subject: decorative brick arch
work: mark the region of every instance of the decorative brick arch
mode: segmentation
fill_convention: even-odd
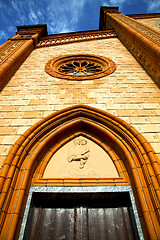
[[[1,195],[0,198],[0,207],[1,211],[0,220],[1,225],[0,230],[1,234],[0,239],[17,239],[19,232],[29,189],[31,185],[54,186],[74,186],[112,185],[128,185],[131,183],[135,198],[144,233],[146,239],[159,239],[160,215],[159,208],[160,204],[160,174],[159,161],[156,156],[152,147],[144,137],[130,125],[124,121],[106,112],[88,106],[78,105],[61,110],[46,117],[30,128],[18,139],[10,151],[5,161],[0,174],[1,181],[0,186]],[[77,179],[57,179],[45,180],[41,178],[45,168],[50,158],[59,148],[78,135],[82,135],[90,139],[101,146],[110,156],[114,163],[119,173],[120,178],[114,179],[96,179],[92,181],[85,179],[81,181]]]

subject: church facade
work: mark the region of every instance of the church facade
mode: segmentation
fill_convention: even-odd
[[[102,7],[100,13],[100,21],[99,30],[51,35],[47,35],[47,25],[18,26],[16,35],[0,47],[0,161],[1,165],[0,176],[0,239],[98,239],[160,239],[160,89],[160,37],[159,26],[160,14],[125,15],[119,12],[118,7]]]

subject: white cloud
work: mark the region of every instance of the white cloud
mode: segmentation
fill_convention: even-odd
[[[119,1],[115,0],[110,0],[106,1],[106,0],[105,1],[101,0],[102,2],[101,1],[101,6],[108,6],[119,7],[119,10],[122,11],[124,5],[127,1],[127,4],[131,2],[131,1],[135,1],[133,0],[117,0]]]
[[[43,11],[42,13],[39,9],[37,12],[38,17],[41,18],[43,17]]]
[[[151,12],[156,12],[154,13],[159,12],[160,12],[160,1],[158,0],[143,0],[146,2],[147,6],[148,13]]]
[[[0,39],[3,39],[8,38],[8,34],[4,31],[0,30]]]
[[[48,22],[52,23],[53,24],[48,24],[48,31],[53,33],[54,32],[61,33],[66,32],[70,32],[75,31],[77,25],[81,16],[83,9],[85,5],[88,0],[80,0],[82,1],[73,0],[63,1],[63,3],[61,4],[59,4],[59,0],[52,0],[48,6],[47,8],[47,12]],[[53,3],[54,1],[54,5]]]
[[[111,0],[109,1],[112,6],[121,6],[121,5],[125,3],[123,2],[127,2],[128,3],[130,1],[126,0],[128,1],[124,0],[117,0],[119,1],[115,0]]]
[[[12,25],[13,26],[9,26],[8,25],[7,30],[11,32],[14,31],[15,27]]]
[[[109,6],[109,1],[102,1],[101,6]]]
[[[34,9],[31,9],[29,14],[29,18],[31,22],[31,23],[35,24],[38,23],[38,18],[34,11],[32,10]]]

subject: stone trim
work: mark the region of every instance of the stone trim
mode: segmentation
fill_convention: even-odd
[[[127,171],[122,166],[123,172],[120,174],[125,175],[124,179],[128,179],[127,174],[129,175],[144,233],[146,239],[158,239],[160,224],[159,206],[160,204],[160,176],[159,161],[153,149],[147,140],[136,130],[129,124],[113,115],[97,109],[88,106],[78,105],[61,110],[50,115],[28,129],[16,142],[10,151],[4,163],[0,173],[1,182],[0,185],[1,195],[0,200],[0,207],[1,211],[0,222],[1,239],[17,239],[18,237],[23,215],[30,186],[36,180],[36,176],[41,172],[35,170],[38,169],[42,172],[44,167],[40,168],[41,161],[45,161],[46,152],[50,152],[51,147],[54,146],[54,152],[63,144],[78,134],[84,134],[90,138],[110,153],[114,151],[124,163]],[[80,186],[75,179],[71,179],[64,181],[59,180],[50,184],[46,179],[46,185],[50,186]],[[85,180],[83,186],[97,186],[97,184],[108,185],[103,179],[98,179],[97,183]],[[39,181],[39,186],[41,185]]]
[[[32,39],[32,35],[20,35],[15,38],[10,38],[9,40],[11,41],[15,41],[28,40]]]

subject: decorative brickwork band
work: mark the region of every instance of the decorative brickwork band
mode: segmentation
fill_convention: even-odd
[[[16,142],[10,151],[5,161],[0,173],[1,180],[0,187],[1,194],[0,199],[0,206],[1,212],[0,221],[1,225],[0,230],[1,234],[0,239],[6,239],[10,240],[18,238],[20,228],[27,197],[29,191],[30,185],[49,186],[86,186],[119,185],[126,185],[131,183],[135,198],[144,233],[146,239],[150,239],[154,240],[159,238],[160,220],[159,205],[160,207],[160,192],[159,188],[160,178],[160,172],[159,161],[156,156],[152,147],[142,135],[130,125],[123,120],[101,110],[81,105],[77,105],[54,113],[43,119],[26,131]],[[109,154],[119,173],[119,178],[115,179],[42,179],[43,172],[52,155],[65,144],[79,135],[90,139],[100,146]]]
[[[72,43],[86,41],[96,40],[100,39],[115,38],[116,36],[115,32],[112,30],[106,30],[104,31],[94,31],[75,33],[61,34],[50,36],[45,37],[41,39],[37,45],[37,48],[44,47],[59,45]]]
[[[2,48],[2,50],[0,49],[1,50],[0,53],[0,63],[1,65],[3,61],[8,57],[9,57],[10,53],[12,53],[13,50],[17,50],[15,49],[22,43],[17,41],[15,42],[8,41],[8,47],[3,50]]]

